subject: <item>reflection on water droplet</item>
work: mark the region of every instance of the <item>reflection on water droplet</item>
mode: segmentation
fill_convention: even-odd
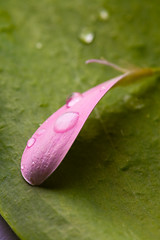
[[[33,161],[32,164],[33,165],[36,163]]]
[[[78,121],[79,117],[79,114],[75,112],[70,112],[62,114],[60,117],[59,116],[55,123],[54,130],[57,132],[62,133],[67,131],[71,129],[75,126]]]
[[[35,138],[30,138],[27,143],[27,147],[29,148],[33,146],[36,140]]]
[[[87,44],[91,44],[93,41],[95,37],[95,34],[91,31],[85,29],[83,30],[82,31],[79,36],[80,41],[83,43]]]
[[[109,14],[107,10],[105,9],[101,9],[99,12],[99,19],[102,21],[107,21],[109,18]]]
[[[41,42],[37,42],[36,44],[36,48],[39,49],[41,49],[43,46]]]
[[[71,93],[73,94],[67,98],[66,103],[67,108],[70,108],[71,107],[81,100],[82,96],[83,95],[77,92],[73,92],[75,93]]]
[[[24,168],[23,164],[22,166],[21,164],[21,170],[25,169]]]

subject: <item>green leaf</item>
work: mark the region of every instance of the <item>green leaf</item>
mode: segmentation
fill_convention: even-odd
[[[60,166],[44,184],[38,187],[33,187],[27,184],[21,176],[20,169],[21,156],[28,139],[41,123],[64,103],[67,96],[74,91],[81,92],[116,75],[114,71],[104,66],[83,64],[86,59],[103,57],[125,68],[160,66],[159,57],[160,50],[159,46],[160,38],[158,28],[160,9],[159,1],[127,1],[110,0],[106,1],[72,1],[45,0],[37,1],[6,0],[0,2],[0,111],[0,213],[20,238],[26,240],[54,239],[59,240],[83,240],[128,240],[132,239],[141,240],[160,239],[160,206],[159,202],[160,196],[160,103],[159,99],[160,89],[160,83],[157,78],[146,79],[138,83],[133,83],[129,86],[120,86],[112,90],[103,98],[89,118],[73,146]],[[89,29],[94,35],[94,41],[89,44],[85,44],[78,38],[85,29]],[[99,16],[101,9],[106,9],[109,14],[107,21],[100,21]]]

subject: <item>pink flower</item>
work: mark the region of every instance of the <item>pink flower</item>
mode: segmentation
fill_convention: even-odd
[[[114,85],[120,81],[130,79],[151,75],[155,72],[151,69],[141,69],[134,71],[129,71],[115,78],[105,82],[97,86],[90,89],[82,94],[78,93],[73,93],[71,97],[67,99],[66,104],[59,109],[48,118],[37,130],[28,141],[25,149],[22,156],[21,165],[21,171],[24,178],[29,184],[34,185],[39,185],[49,177],[59,165],[69,150],[80,131],[88,117],[96,105],[99,101]],[[115,65],[108,62],[104,60],[90,60],[86,63],[97,62],[109,65],[111,65],[119,70],[125,71],[121,69]]]

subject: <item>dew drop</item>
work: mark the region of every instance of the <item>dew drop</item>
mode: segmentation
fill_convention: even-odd
[[[101,9],[99,12],[99,19],[102,21],[107,21],[109,18],[109,14],[107,10],[105,9]]]
[[[142,100],[138,98],[130,95],[125,95],[123,101],[124,99],[125,104],[126,102],[127,104],[126,106],[131,109],[135,110],[139,110],[145,107],[145,104],[141,101]]]
[[[100,88],[100,92],[104,91],[105,89],[106,91],[106,87],[103,86]]]
[[[24,170],[24,166],[22,164],[21,166],[21,170]]]
[[[132,97],[131,95],[125,95],[123,99],[124,102],[126,103],[130,101]]]
[[[80,34],[79,37],[80,41],[85,44],[89,44],[88,45],[92,43],[95,37],[95,34],[91,31],[84,29],[83,29]]]
[[[33,146],[36,140],[35,138],[30,138],[27,143],[27,147],[29,148]]]
[[[145,107],[146,106],[142,103],[137,103],[136,105],[135,103],[134,109],[139,110]]]
[[[66,103],[67,108],[70,108],[71,107],[81,100],[82,96],[83,95],[77,92],[73,92],[75,93],[71,93],[73,94],[67,98]]]
[[[45,131],[45,129],[43,128],[41,129],[40,129],[35,133],[39,136],[42,135]]]
[[[37,42],[36,44],[36,48],[39,49],[41,49],[43,46],[41,42]]]
[[[55,123],[54,129],[56,132],[60,132],[62,133],[67,131],[71,129],[75,126],[78,121],[79,117],[79,113],[75,112],[68,112],[63,114],[59,117],[58,118]]]

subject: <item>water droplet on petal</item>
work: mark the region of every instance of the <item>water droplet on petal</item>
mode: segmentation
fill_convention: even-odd
[[[55,123],[54,129],[56,132],[60,132],[62,133],[67,131],[71,129],[75,126],[78,121],[79,117],[79,113],[75,112],[68,112],[63,114],[59,117],[58,118]]]
[[[103,86],[100,88],[100,92],[105,90],[106,88],[107,87]]]
[[[99,12],[99,19],[102,21],[107,21],[109,18],[109,14],[107,10],[105,9],[101,9]]]
[[[36,133],[38,136],[42,135],[45,131],[45,129],[41,128],[43,129],[39,129]]]
[[[27,147],[29,148],[33,146],[36,140],[35,138],[30,138],[27,143]]]
[[[22,166],[21,164],[21,170],[25,169],[24,168],[23,164]]]
[[[67,108],[70,108],[71,107],[81,100],[82,96],[83,95],[77,92],[73,92],[75,93],[71,93],[73,94],[67,98],[66,103]]]
[[[93,41],[95,37],[95,34],[91,31],[85,29],[83,30],[82,31],[79,36],[80,41],[83,43],[87,44],[91,44]]]

